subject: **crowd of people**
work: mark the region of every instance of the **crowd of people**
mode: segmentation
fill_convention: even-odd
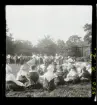
[[[43,88],[43,89],[47,89],[49,90],[53,88],[56,88],[57,85],[62,84],[69,82],[71,82],[75,83],[80,81],[81,80],[90,80],[91,78],[91,65],[89,63],[85,62],[75,62],[77,61],[73,58],[69,56],[67,57],[69,58],[64,57],[61,55],[56,54],[55,56],[49,56],[45,55],[43,56],[40,54],[35,55],[31,56],[33,57],[29,57],[29,60],[23,63],[20,68],[19,72],[17,74],[16,79],[12,73],[12,70],[7,63],[6,69],[7,73],[6,79],[7,89],[14,87],[14,89],[17,89],[17,87],[21,87],[25,88],[31,86],[36,86],[36,84],[40,84]],[[10,84],[12,85],[9,85]]]
[[[15,55],[14,56],[9,54],[6,56],[6,60],[8,64],[19,64],[17,65],[21,64],[21,65],[30,60],[31,58],[31,56],[27,56],[19,55],[21,56]]]
[[[8,64],[21,64],[21,65],[33,58],[33,57],[37,59],[37,60],[40,64],[48,62],[50,62],[54,61],[60,64],[63,64],[64,61],[66,61],[67,57],[65,57],[59,54],[57,54],[54,56],[50,55],[52,56],[47,56],[46,54],[42,55],[43,54],[36,54],[35,56],[35,54],[31,56],[27,56],[19,55],[21,56],[15,55],[15,56],[7,54],[9,55],[6,56],[6,60]]]

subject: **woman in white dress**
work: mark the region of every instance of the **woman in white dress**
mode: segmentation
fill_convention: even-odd
[[[8,65],[6,63],[6,90],[24,90],[25,88],[24,84],[16,80],[15,76],[12,74],[12,68]]]

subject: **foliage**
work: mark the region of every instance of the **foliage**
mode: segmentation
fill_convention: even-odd
[[[37,45],[38,50],[39,48],[39,53],[46,53],[48,55],[54,55],[56,52],[56,45],[49,35],[45,36],[44,37],[44,38],[40,40],[39,41]]]
[[[50,55],[55,55],[56,53],[61,54],[65,56],[80,57],[84,56],[84,57],[86,56],[88,58],[90,54],[90,48],[88,47],[84,47],[86,46],[90,46],[91,42],[91,37],[90,39],[91,34],[92,30],[91,32],[92,25],[90,24],[86,24],[84,27],[84,31],[86,31],[86,34],[83,41],[78,35],[71,35],[66,42],[65,44],[64,39],[62,40],[59,39],[55,42],[50,36],[50,35],[45,36],[40,40],[39,40],[37,45],[35,46],[33,46],[31,42],[26,40],[13,40],[13,36],[12,35],[9,31],[7,24],[6,27],[6,54],[16,54],[20,55],[21,54],[30,56],[33,54],[31,53],[40,54],[38,53]]]
[[[6,54],[12,54],[13,56],[14,52],[13,39],[12,35],[13,34],[9,33],[9,29],[7,25],[6,26]]]
[[[86,35],[84,37],[84,41],[88,42],[88,44],[91,44],[92,38],[92,25],[90,24],[85,24],[84,29],[84,30],[86,33]]]
[[[78,48],[81,41],[79,36],[75,35],[71,35],[73,36],[70,36],[66,43],[67,47],[69,48],[68,52],[68,56],[75,56],[76,57],[81,56],[81,52],[79,48]]]

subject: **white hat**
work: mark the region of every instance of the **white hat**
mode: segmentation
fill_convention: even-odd
[[[34,54],[32,57],[36,57]]]
[[[68,60],[69,63],[73,63],[75,61],[71,58],[69,59]]]

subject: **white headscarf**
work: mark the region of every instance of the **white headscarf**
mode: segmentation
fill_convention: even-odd
[[[6,66],[6,74],[12,73],[12,69],[7,63]]]
[[[6,63],[6,83],[8,81],[12,81],[18,85],[20,86],[24,86],[24,84],[16,80],[15,76],[12,74],[12,68],[8,65]]]

